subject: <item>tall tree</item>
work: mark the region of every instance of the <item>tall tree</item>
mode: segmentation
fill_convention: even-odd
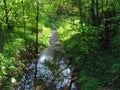
[[[95,0],[92,0],[91,3],[92,3],[91,10],[91,17],[92,23],[95,27],[96,24],[96,20],[95,9]]]
[[[36,67],[35,65],[35,71],[34,80],[35,90],[36,90],[36,86],[37,80],[36,76],[37,74],[37,66],[38,52],[38,31],[39,17],[39,0],[36,0],[37,7],[36,8],[36,40],[35,53],[35,60],[36,58],[35,63]]]
[[[24,38],[25,50],[26,48],[26,28],[25,15],[25,9],[24,0],[22,0],[22,10],[23,18],[23,22],[24,34]]]
[[[5,15],[7,27],[8,30],[12,29],[11,28],[8,15],[8,11],[7,4],[6,0],[3,0],[4,4]]]
[[[98,0],[91,0],[91,12],[90,10],[91,14],[92,25],[95,26],[99,26],[100,21],[99,20],[99,10],[98,6],[99,4]]]
[[[96,0],[96,26],[99,26],[100,21],[99,20],[99,10],[98,6],[99,4],[98,0]]]
[[[35,50],[37,56],[38,53],[38,30],[39,18],[39,0],[36,0],[37,5],[36,10],[36,47]]]
[[[3,51],[3,41],[4,43],[3,39],[3,35],[2,28],[2,23],[0,21],[0,53],[4,52]]]
[[[79,12],[80,22],[81,26],[83,26],[83,22],[82,11],[82,4],[81,0],[78,0],[78,6]]]

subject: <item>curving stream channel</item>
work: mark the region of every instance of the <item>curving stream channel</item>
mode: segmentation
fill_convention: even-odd
[[[51,30],[51,36],[49,40],[50,45],[42,52],[38,60],[37,65],[33,63],[28,68],[29,71],[23,75],[22,80],[15,86],[15,90],[76,90],[75,84],[73,83],[71,83],[71,77],[72,75],[70,67],[68,65],[68,59],[66,57],[65,51],[63,47],[62,46],[57,33],[57,30]],[[35,72],[36,72],[36,76],[35,77]],[[35,69],[35,67],[36,67],[38,68]],[[37,73],[36,71],[34,70],[37,70]],[[37,80],[34,79],[36,78]]]

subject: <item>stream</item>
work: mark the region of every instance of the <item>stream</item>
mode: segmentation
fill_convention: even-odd
[[[68,59],[67,59],[65,51],[59,39],[59,37],[57,33],[57,30],[51,30],[51,35],[49,41],[50,45],[41,53],[39,58],[37,64],[32,63],[28,68],[28,72],[24,74],[21,81],[15,86],[15,90],[77,90],[74,83],[71,82],[72,74],[71,68],[68,65]],[[37,70],[36,77],[35,75],[36,69]],[[36,78],[37,80],[34,79]]]

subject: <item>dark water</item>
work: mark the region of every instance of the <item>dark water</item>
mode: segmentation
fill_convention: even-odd
[[[49,40],[50,44],[41,54],[38,60],[37,65],[37,72],[36,76],[37,80],[36,81],[36,85],[34,84],[35,78],[35,72],[36,72],[35,70],[36,64],[31,64],[28,68],[29,71],[23,75],[22,79],[18,85],[16,85],[15,90],[64,90],[68,87],[72,88],[69,90],[76,90],[76,88],[73,82],[71,85],[71,69],[68,65],[68,60],[67,60],[65,52],[62,46],[60,41],[56,30],[52,30],[51,32],[51,36]]]

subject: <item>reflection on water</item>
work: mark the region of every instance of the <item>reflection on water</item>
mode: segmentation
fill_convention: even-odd
[[[56,49],[56,47],[51,49],[51,47],[49,47],[41,56],[38,62],[37,68],[38,72],[37,70],[38,77],[40,75],[44,78],[42,78],[45,83],[49,85],[53,84],[55,85],[57,90],[60,90],[64,87],[69,85],[71,80],[70,81],[71,76],[71,72],[69,67],[67,67],[67,64],[65,62],[65,57],[62,56],[62,54],[58,53]],[[47,62],[53,65],[54,66],[49,67],[46,65],[46,61]],[[56,67],[57,65],[57,70],[55,69],[54,68],[51,72],[50,68],[53,67],[53,68]],[[59,56],[56,58],[54,57]],[[56,59],[55,60],[55,61],[52,60]],[[57,56],[54,56],[55,55]]]
[[[71,70],[69,66],[68,65],[68,61],[65,55],[65,52],[63,48],[60,44],[59,42],[60,42],[59,38],[58,37],[57,32],[58,31],[54,30],[52,31],[51,32],[51,38],[49,39],[50,45],[50,46],[45,49],[43,53],[41,53],[40,57],[37,64],[37,76],[36,76],[38,80],[37,81],[37,86],[41,87],[40,88],[35,90],[46,90],[46,89],[43,88],[48,87],[50,88],[48,89],[47,90],[65,90],[69,85],[70,87],[71,79]],[[35,64],[31,64],[28,68],[29,68],[29,71],[23,75],[22,80],[18,85],[17,87],[16,85],[16,90],[34,90],[32,89],[34,86],[34,80],[35,66],[36,66]],[[72,83],[71,86],[71,90],[76,90],[74,83]]]

